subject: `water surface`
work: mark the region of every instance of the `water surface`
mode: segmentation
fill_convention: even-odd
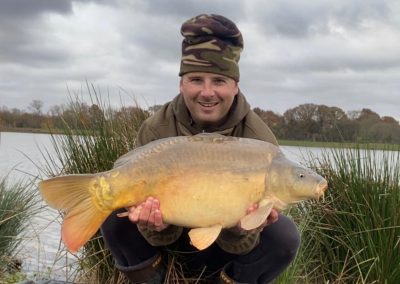
[[[60,280],[65,280],[70,277],[68,266],[74,262],[75,258],[69,254],[67,255],[60,241],[60,219],[58,214],[55,210],[48,208],[41,211],[39,215],[35,216],[29,224],[28,228],[23,237],[23,244],[18,256],[23,262],[23,270],[28,276],[40,274],[44,277],[51,275],[51,277]],[[0,178],[8,174],[8,183],[11,184],[17,180],[22,179],[36,184],[39,173],[36,165],[44,162],[40,149],[52,150],[50,135],[44,134],[16,133],[0,132]],[[35,185],[32,190],[38,190]]]

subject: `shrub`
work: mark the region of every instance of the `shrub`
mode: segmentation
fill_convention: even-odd
[[[38,211],[38,203],[37,192],[34,186],[34,182],[22,181],[18,181],[12,184],[8,182],[7,176],[0,178],[0,278],[9,273],[17,273],[20,269],[23,261],[19,259],[16,256],[20,248],[23,237],[23,232],[29,223],[31,219]]]
[[[400,205],[400,151],[384,151],[353,149],[335,149],[329,152],[325,152],[322,157],[310,158],[311,167],[319,169],[320,173],[328,179],[329,187],[324,202],[310,202],[298,206],[290,212],[300,224],[305,224],[302,234],[302,245],[291,272],[297,283],[397,283],[400,278],[400,213],[398,209]],[[294,283],[289,281],[284,276],[279,283]]]
[[[117,110],[111,107],[110,102],[104,102],[93,87],[88,86],[89,94],[93,104],[89,109],[90,116],[88,116],[88,106],[77,98],[71,101],[68,114],[68,119],[64,119],[62,130],[63,135],[52,134],[52,143],[56,156],[49,155],[50,151],[44,153],[46,163],[41,169],[45,176],[50,177],[62,174],[74,174],[93,173],[110,170],[115,160],[119,157],[135,147],[136,135],[142,123],[148,116],[148,112],[138,107],[121,107]],[[106,283],[113,282],[124,283],[124,279],[115,268],[113,260],[109,252],[105,247],[101,237],[98,232],[84,247],[77,256],[79,264],[78,276],[83,283]]]

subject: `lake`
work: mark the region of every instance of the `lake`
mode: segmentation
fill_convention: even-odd
[[[47,276],[51,275],[52,279],[67,280],[71,277],[70,269],[66,269],[75,262],[75,257],[65,252],[64,247],[60,240],[60,219],[56,211],[49,208],[35,217],[29,225],[29,229],[23,240],[23,246],[18,256],[23,262],[23,271],[29,275],[40,275]],[[52,143],[49,135],[45,134],[17,133],[0,132],[0,177],[9,173],[9,183],[16,179],[25,178],[32,178],[38,176],[39,172],[35,164],[40,164],[44,162],[40,149],[48,149],[52,154]],[[287,147],[285,145],[282,149],[288,158],[300,162],[303,160],[303,156],[309,153],[317,156],[321,154],[321,148],[315,148]]]
[[[23,262],[23,271],[28,275],[43,275],[45,278],[50,272],[54,279],[66,280],[70,274],[67,267],[74,262],[75,258],[71,255],[60,249],[62,245],[60,241],[60,219],[57,211],[49,208],[47,210],[41,211],[39,215],[35,216],[29,225],[26,233],[22,236],[23,240],[23,246],[18,256]],[[17,180],[24,179],[33,180],[38,176],[39,172],[35,164],[43,162],[43,158],[39,149],[52,149],[51,144],[50,135],[44,134],[12,133],[4,132],[0,132],[0,177],[8,176],[8,183],[11,184]]]

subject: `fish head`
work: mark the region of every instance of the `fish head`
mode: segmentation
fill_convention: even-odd
[[[296,203],[308,199],[318,199],[324,195],[328,185],[327,181],[321,176],[312,170],[295,163],[283,156],[279,156],[273,160],[267,174],[266,181],[266,190],[285,204]]]

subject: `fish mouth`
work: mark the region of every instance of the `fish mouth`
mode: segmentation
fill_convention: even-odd
[[[327,188],[328,188],[328,184],[326,180],[324,180],[320,182],[317,187],[316,192],[316,197],[318,201],[322,196],[322,200],[324,198],[324,194]]]

